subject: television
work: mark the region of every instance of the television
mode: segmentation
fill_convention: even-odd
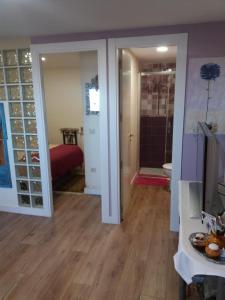
[[[215,135],[210,128],[210,126],[203,122],[198,122],[197,145],[197,153],[196,174],[196,178],[199,183],[200,190],[199,194],[201,206],[201,210],[206,212],[212,215],[217,216],[224,208],[222,200],[218,192],[218,184],[221,179],[221,164],[220,166],[221,158],[221,152],[220,145]]]

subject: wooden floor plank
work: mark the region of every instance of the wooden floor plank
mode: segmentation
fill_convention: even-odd
[[[166,289],[167,293],[166,296],[166,300],[178,300],[179,296],[178,295],[178,290],[177,288],[179,284],[179,278],[177,273],[175,272],[174,271],[174,266],[173,257],[177,250],[178,244],[178,234],[176,233],[170,233],[169,244],[169,252],[167,268],[167,274],[170,274],[170,276],[167,276],[166,281]]]
[[[178,278],[174,269],[172,257],[177,247],[177,236],[169,232],[169,193],[159,187],[136,186],[132,190],[132,197],[122,224],[118,225],[101,224],[100,217],[100,198],[91,196],[68,194],[57,194],[55,198],[55,211],[53,219],[0,213],[0,266],[0,299],[9,300],[55,300],[59,299],[94,300],[177,300]]]

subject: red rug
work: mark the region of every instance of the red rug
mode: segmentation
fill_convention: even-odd
[[[142,175],[140,174],[136,176],[133,183],[137,185],[145,185],[162,186],[169,186],[170,181],[169,178],[163,176],[151,175]]]

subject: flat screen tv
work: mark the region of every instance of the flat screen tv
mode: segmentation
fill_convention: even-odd
[[[201,183],[202,210],[210,214],[215,216],[224,209],[221,199],[218,192],[219,172],[220,154],[220,146],[215,135],[210,129],[206,123],[200,122],[198,123],[197,146],[197,156],[196,173],[197,181]]]

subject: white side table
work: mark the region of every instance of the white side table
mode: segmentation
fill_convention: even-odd
[[[221,278],[219,281],[219,286],[217,298],[219,300],[225,300],[225,286],[224,282],[225,278],[225,265],[221,265],[211,262],[207,260],[196,252],[191,245],[189,239],[190,234],[194,232],[207,232],[206,226],[202,224],[200,219],[193,219],[189,217],[189,203],[190,199],[189,184],[191,182],[185,181],[180,181],[179,186],[179,212],[180,218],[179,241],[178,252],[175,254],[174,259],[175,269],[179,274],[181,278],[180,293],[180,299],[185,299],[185,294],[184,290],[186,286],[186,284],[190,284],[192,282],[192,278],[196,275],[208,275],[217,276]]]

